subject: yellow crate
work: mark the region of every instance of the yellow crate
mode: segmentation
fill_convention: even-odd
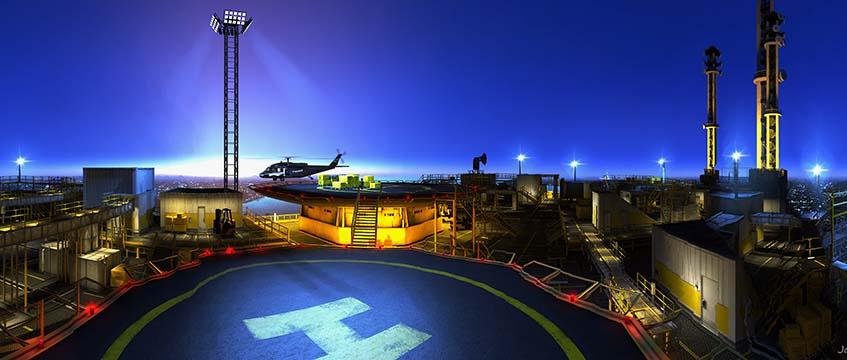
[[[337,189],[341,189],[342,187],[342,182],[340,181],[332,181],[332,188]]]
[[[372,189],[376,189],[381,188],[381,182],[372,182],[369,184],[369,188]]]
[[[331,175],[319,175],[318,178],[318,185],[323,186],[332,185],[332,179]]]

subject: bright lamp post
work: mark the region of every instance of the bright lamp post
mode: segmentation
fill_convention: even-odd
[[[658,164],[661,168],[661,180],[663,184],[666,182],[666,166],[667,160],[663,157],[658,160]]]
[[[22,182],[21,181],[22,171],[22,166],[27,162],[25,158],[21,157],[18,157],[15,162],[17,164],[18,170],[18,183]]]
[[[576,176],[577,167],[582,164],[576,160],[572,160],[569,164],[573,171],[573,182],[576,182],[577,174]]]
[[[812,173],[815,177],[816,182],[816,186],[820,186],[820,175],[824,172],[828,170],[823,168],[820,164],[816,164],[812,169],[811,171]]]
[[[739,173],[739,164],[740,158],[744,156],[745,155],[738,151],[735,151],[731,156],[734,162],[733,163],[733,182],[737,184],[738,183]]]
[[[522,171],[522,162],[529,157],[523,154],[519,154],[516,158],[518,161],[519,168],[518,175],[521,175]]]

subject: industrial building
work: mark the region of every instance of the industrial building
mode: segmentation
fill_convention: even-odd
[[[98,207],[102,205],[104,197],[112,195],[119,195],[133,198],[133,210],[126,221],[127,227],[132,232],[137,234],[153,225],[153,212],[155,205],[156,192],[154,187],[155,173],[153,168],[83,168],[83,195],[84,207],[88,209]]]
[[[160,225],[161,229],[167,229],[169,221],[173,222],[177,219],[184,219],[185,223],[183,231],[190,230],[190,231],[207,232],[213,231],[216,218],[223,209],[229,209],[236,227],[243,227],[242,211],[243,197],[241,192],[223,188],[177,188],[160,194]]]

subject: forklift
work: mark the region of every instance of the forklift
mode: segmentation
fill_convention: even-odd
[[[227,208],[222,209],[215,209],[215,217],[213,225],[214,233],[217,234],[227,236],[233,236],[235,231],[235,223],[233,219],[231,209]]]

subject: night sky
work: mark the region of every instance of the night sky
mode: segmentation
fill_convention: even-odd
[[[475,155],[489,153],[488,172],[516,172],[519,151],[528,155],[523,172],[571,174],[566,164],[574,157],[584,163],[578,175],[658,174],[657,158],[668,157],[668,176],[696,176],[705,164],[706,77],[702,70],[703,50],[713,44],[723,52],[723,75],[718,79],[719,169],[728,169],[734,149],[753,155],[755,131],[755,0],[681,1],[677,0],[537,1],[374,0],[360,1],[59,1],[4,1],[6,34],[0,58],[5,88],[0,97],[5,138],[0,145],[0,157],[9,159],[2,174],[13,174],[18,153],[33,161],[25,165],[24,174],[79,175],[83,166],[155,166],[158,174],[221,175],[222,151],[223,40],[208,27],[210,16],[236,4],[256,21],[242,40],[240,99],[242,177],[254,175],[270,161],[255,158],[290,156],[332,157],[338,148],[348,151],[349,172],[416,178],[420,173],[467,172]],[[844,111],[845,51],[843,24],[847,23],[847,1],[777,1],[777,9],[785,15],[786,44],[779,58],[789,77],[781,86],[781,164],[793,176],[802,176],[818,161],[831,175],[847,175]],[[742,158],[742,167],[756,166],[754,157]]]

